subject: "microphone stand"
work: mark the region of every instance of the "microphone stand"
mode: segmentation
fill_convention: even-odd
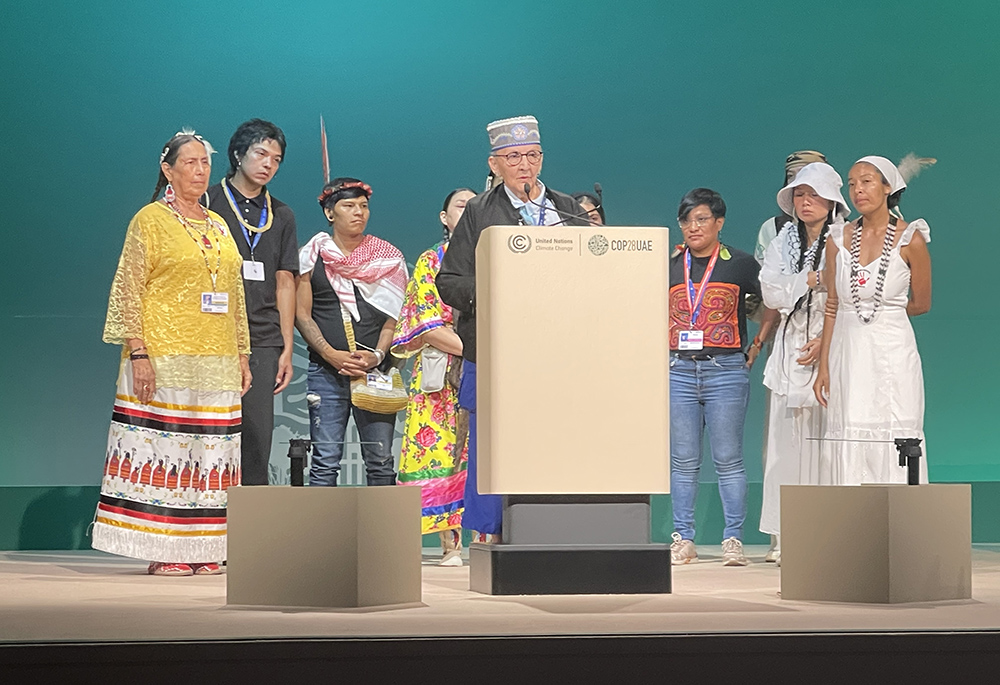
[[[810,438],[806,440],[818,441],[889,444],[894,444],[899,456],[899,466],[907,469],[907,485],[920,485],[920,470],[919,461],[922,456],[921,439],[917,438],[897,438],[893,440],[857,440],[830,438]]]
[[[602,190],[600,183],[594,183],[594,189],[597,194],[599,201],[598,205],[592,209],[582,214],[576,214],[568,216],[557,222],[552,224],[546,224],[549,226],[556,226],[564,223],[569,220],[576,219],[586,220],[590,225],[590,220],[589,211],[593,211],[601,207],[603,203]],[[544,209],[545,197],[542,198],[542,204],[537,203],[531,199],[531,185],[525,182],[523,189],[528,203],[540,208]]]
[[[290,482],[291,486],[300,487],[304,485],[304,471],[306,458],[312,447],[311,441],[307,439],[289,439],[289,445],[288,456],[290,460]]]
[[[894,442],[899,455],[899,466],[908,468],[908,485],[919,485],[919,460],[922,455],[921,443],[921,439],[915,438],[896,438]]]

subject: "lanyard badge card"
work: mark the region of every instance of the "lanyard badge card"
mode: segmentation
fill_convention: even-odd
[[[250,250],[251,259],[243,261],[243,278],[248,281],[265,281],[264,264],[255,259],[254,252],[260,240],[262,233],[270,228],[273,215],[270,209],[271,202],[269,194],[265,189],[265,201],[256,230],[251,233],[252,226],[245,221],[240,215],[236,201],[224,178],[221,185],[225,191],[230,207],[241,225]]]
[[[697,289],[697,291],[691,279],[691,256],[690,249],[685,249],[685,267],[684,271],[685,285],[690,314],[689,329],[680,331],[678,341],[678,349],[685,351],[696,351],[704,349],[704,331],[695,328],[702,306],[706,288],[709,282],[719,256],[721,244],[717,244]]]

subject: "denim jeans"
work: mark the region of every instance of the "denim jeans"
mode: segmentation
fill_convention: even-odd
[[[359,409],[351,404],[350,377],[341,375],[311,361],[307,376],[307,400],[310,422],[310,436],[314,445],[309,474],[309,486],[336,486],[343,452],[347,423],[352,412],[359,432],[368,485],[393,485],[395,481],[392,447],[396,415],[378,414]]]
[[[747,479],[742,450],[744,426],[749,395],[749,372],[743,354],[733,353],[698,361],[671,356],[670,387],[671,497],[675,530],[686,540],[695,540],[694,517],[700,470],[704,428],[708,428],[710,449],[717,476],[725,523],[724,540],[733,537],[742,540],[742,529],[746,515]]]

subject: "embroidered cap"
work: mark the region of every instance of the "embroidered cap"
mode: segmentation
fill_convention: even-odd
[[[810,187],[821,197],[835,203],[835,214],[845,219],[850,212],[840,190],[843,184],[842,179],[833,167],[826,163],[816,162],[807,165],[798,171],[793,180],[777,193],[777,202],[782,211],[791,216],[795,216],[793,199],[795,187],[806,185]]]
[[[529,115],[494,121],[487,125],[487,131],[490,141],[491,151],[496,151],[503,148],[520,145],[540,144],[540,136],[537,118]]]
[[[827,162],[825,155],[820,152],[812,150],[801,150],[792,153],[786,158],[785,165],[785,181],[786,185],[795,177],[796,173],[806,165],[818,162]]]

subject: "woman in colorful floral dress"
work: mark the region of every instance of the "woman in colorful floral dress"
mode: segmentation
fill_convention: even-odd
[[[448,373],[453,365],[461,363],[462,342],[454,331],[452,309],[439,300],[435,280],[451,234],[474,191],[463,188],[450,192],[439,215],[444,228],[444,240],[420,256],[407,286],[403,308],[398,320],[391,351],[398,357],[416,356],[410,385],[398,477],[399,485],[422,487],[422,534],[440,533],[444,554],[440,564],[446,566],[461,566],[461,523],[466,475],[466,449],[464,435],[459,439],[457,396],[457,388],[448,381],[458,374]]]

